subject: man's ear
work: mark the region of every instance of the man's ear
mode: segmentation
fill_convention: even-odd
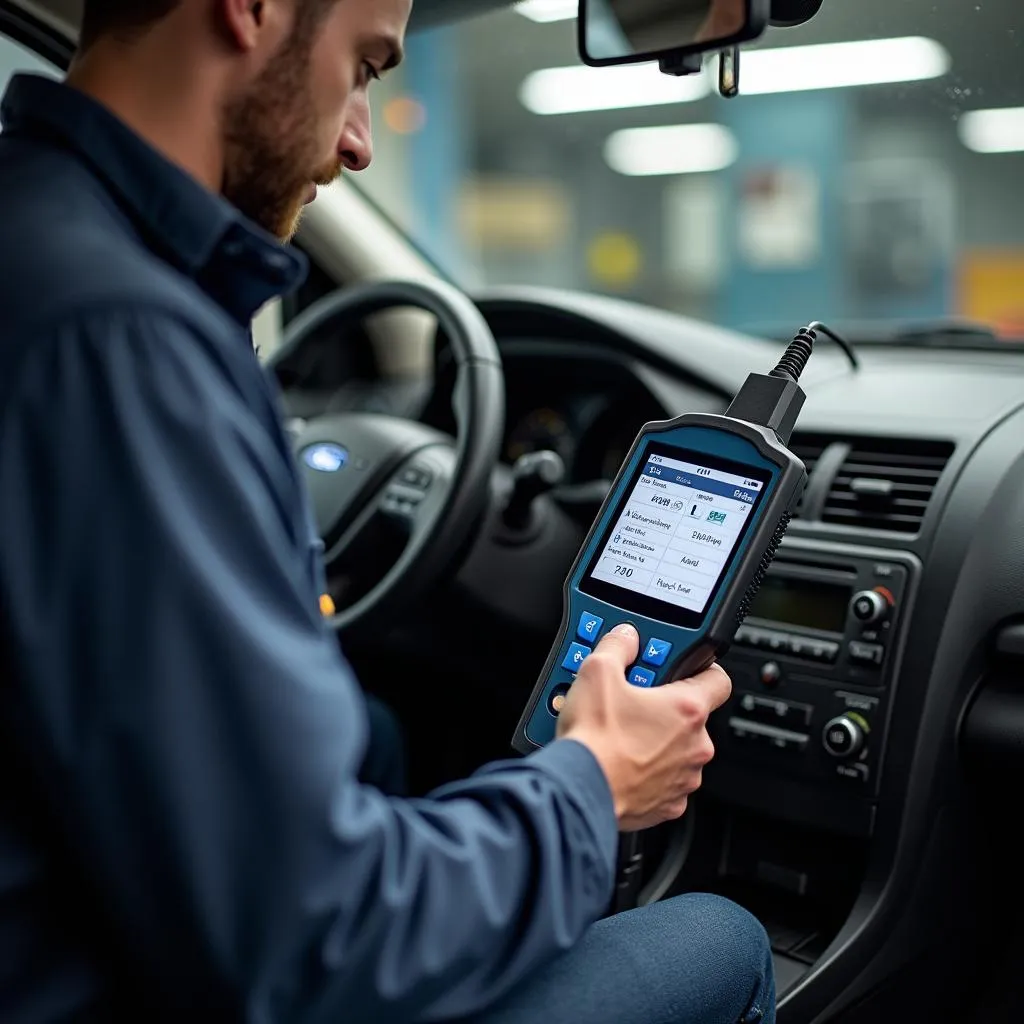
[[[287,31],[292,14],[289,0],[218,0],[221,21],[229,37],[235,46],[247,53],[270,45],[274,50]]]

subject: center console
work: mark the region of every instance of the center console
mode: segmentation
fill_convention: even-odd
[[[713,716],[709,727],[718,753],[705,778],[708,791],[733,804],[764,808],[764,790],[769,786],[780,817],[804,825],[857,836],[869,836],[873,820],[872,808],[883,764],[890,691],[901,655],[902,635],[919,568],[918,559],[905,553],[790,539],[781,547],[723,663],[733,679],[733,694],[726,706]]]

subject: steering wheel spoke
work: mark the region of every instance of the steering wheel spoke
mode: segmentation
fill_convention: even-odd
[[[325,552],[330,593],[339,609],[331,621],[339,631],[370,622],[386,624],[398,609],[452,570],[452,565],[489,501],[491,475],[499,456],[504,424],[504,382],[499,353],[485,320],[467,296],[441,281],[422,282],[380,282],[334,293],[312,305],[289,324],[284,341],[269,363],[283,377],[289,360],[306,344],[325,344],[326,330],[389,308],[414,307],[433,313],[449,342],[456,366],[457,436],[454,440],[425,425],[396,417],[364,413],[349,413],[311,418],[293,426],[293,437]]]

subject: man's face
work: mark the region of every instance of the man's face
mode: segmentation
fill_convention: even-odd
[[[331,184],[344,170],[361,170],[371,163],[372,149],[368,89],[373,80],[400,60],[402,40],[413,0],[334,0],[319,17],[310,17],[302,8],[316,7],[316,0],[295,0],[296,20],[290,36],[250,86],[225,111],[226,160],[222,190],[226,198],[252,220],[283,240],[294,235],[303,206],[315,197],[317,185]]]

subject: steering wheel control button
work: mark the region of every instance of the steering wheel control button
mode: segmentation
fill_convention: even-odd
[[[597,639],[604,622],[603,618],[588,611],[584,611],[579,620],[577,627],[577,636],[581,639],[592,643]]]
[[[872,667],[880,667],[884,656],[884,648],[881,644],[858,641],[850,641],[848,648],[849,659],[852,663]]]
[[[760,679],[763,685],[769,688],[775,687],[781,681],[782,671],[777,662],[771,661],[765,663],[761,666],[760,673]]]
[[[656,667],[664,665],[672,649],[672,643],[668,641],[653,637],[646,641],[641,660],[645,663]]]
[[[421,466],[412,465],[403,469],[400,474],[398,479],[402,483],[418,489],[425,489],[429,487],[432,480],[432,475],[429,469]]]
[[[565,704],[570,686],[566,683],[553,688],[548,698],[548,709],[556,717],[560,714]]]
[[[855,618],[860,622],[867,625],[879,622],[888,615],[891,605],[889,600],[878,590],[859,591],[851,600],[851,610]]]
[[[393,483],[388,486],[384,494],[382,505],[386,511],[407,515],[412,514],[424,496],[422,491],[416,488],[397,483]]]
[[[575,674],[584,660],[593,650],[589,647],[578,643],[572,642],[561,664],[561,667]]]
[[[857,714],[843,714],[835,717],[825,724],[822,735],[822,742],[825,749],[831,756],[841,759],[851,759],[863,750],[867,736],[867,723]]]
[[[629,683],[635,686],[647,688],[653,685],[655,677],[655,672],[640,666],[634,666],[628,676]]]

